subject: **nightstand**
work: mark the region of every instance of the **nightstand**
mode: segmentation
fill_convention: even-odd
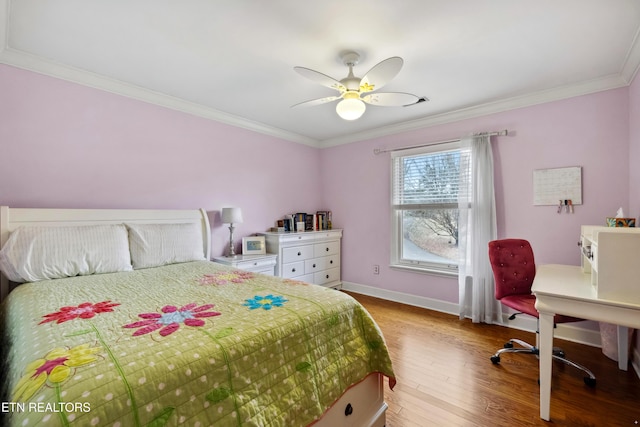
[[[212,261],[243,270],[273,276],[275,275],[275,268],[277,261],[277,254],[265,254],[263,255],[237,255],[234,257],[221,256],[212,258]]]

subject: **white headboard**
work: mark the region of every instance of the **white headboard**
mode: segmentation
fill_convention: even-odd
[[[202,228],[203,248],[205,259],[210,259],[211,235],[207,213],[203,209],[195,210],[142,210],[120,209],[53,209],[31,208],[10,208],[6,206],[0,206],[0,248],[4,246],[11,232],[19,226],[54,226],[135,223],[200,223]],[[0,301],[4,300],[9,291],[9,281],[0,273]]]

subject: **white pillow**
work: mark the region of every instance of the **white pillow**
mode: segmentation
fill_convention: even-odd
[[[129,231],[129,240],[132,264],[134,269],[146,268],[184,262],[205,260],[201,227],[199,223],[179,223],[177,224],[127,224]]]
[[[7,242],[0,252],[0,268],[9,280],[20,283],[67,277],[132,270],[126,227],[122,224],[107,225],[75,226],[27,226],[19,227],[12,232]]]

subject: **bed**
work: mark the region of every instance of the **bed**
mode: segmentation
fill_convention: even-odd
[[[387,348],[379,328],[361,305],[342,292],[301,282],[237,270],[210,261],[210,230],[207,214],[202,210],[152,210],[12,209],[0,206],[0,298],[0,326],[3,336],[1,360],[3,392],[0,424],[14,426],[247,426],[381,426],[385,425],[384,376],[392,389],[396,383]],[[10,279],[27,283],[14,284]]]

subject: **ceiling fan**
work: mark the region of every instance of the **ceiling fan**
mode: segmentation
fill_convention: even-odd
[[[396,92],[373,92],[381,88],[396,76],[402,67],[403,59],[399,57],[391,57],[382,61],[369,70],[362,78],[354,76],[353,67],[359,63],[360,54],[350,51],[341,55],[342,62],[349,67],[349,74],[344,79],[338,80],[319,72],[308,68],[296,66],[294,70],[304,77],[322,85],[338,91],[339,95],[331,96],[307,101],[293,105],[292,108],[319,105],[337,100],[341,100],[336,106],[336,113],[345,120],[355,120],[361,117],[366,109],[366,104],[381,106],[406,106],[428,101],[427,97],[419,97],[413,94]]]

